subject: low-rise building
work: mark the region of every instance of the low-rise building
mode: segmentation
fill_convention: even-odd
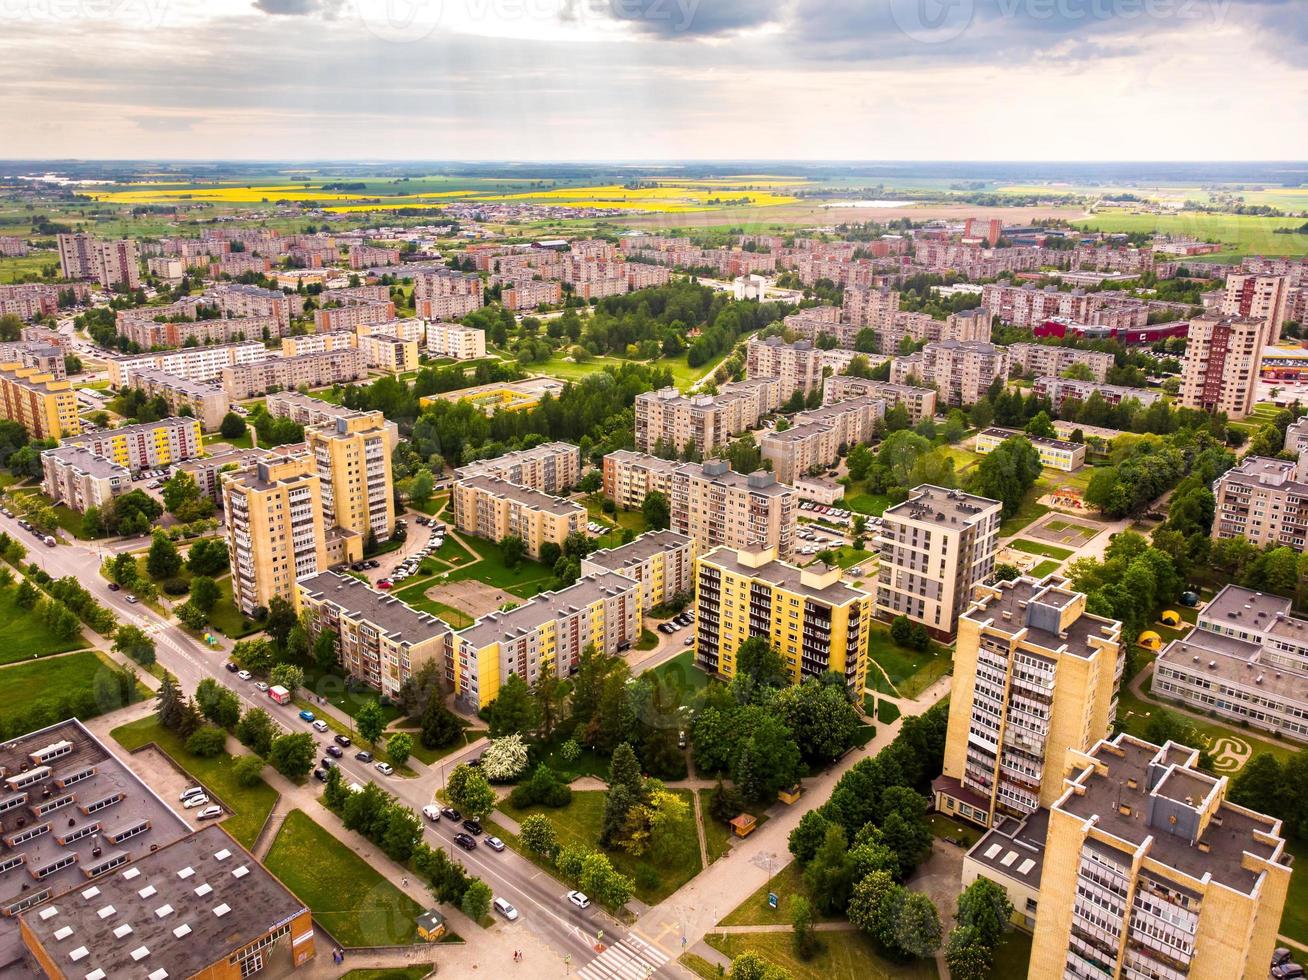
[[[106,358],[107,375],[112,386],[119,389],[133,385],[136,374],[142,371],[160,371],[191,381],[214,381],[220,378],[225,367],[265,360],[273,356],[260,342],[248,342]]]
[[[693,539],[670,530],[655,530],[641,535],[625,545],[593,552],[581,560],[580,569],[581,576],[596,575],[611,572],[631,578],[640,583],[640,608],[642,612],[669,602],[678,596],[690,596],[694,590],[694,567],[695,547]]]
[[[352,302],[339,306],[318,309],[314,314],[315,332],[353,331],[362,325],[386,323],[395,319],[394,302],[388,301]]]
[[[885,510],[876,541],[881,554],[876,601],[877,616],[888,620],[902,615],[942,637],[953,637],[959,617],[970,603],[975,586],[989,577],[994,568],[1002,503],[953,489],[924,485],[911,490],[908,499]]]
[[[303,444],[279,446],[274,449],[263,448],[238,449],[215,453],[179,463],[177,469],[190,475],[195,481],[201,493],[213,500],[215,504],[221,507],[222,503],[221,479],[223,474],[252,467],[257,461],[280,455],[303,452]]]
[[[222,370],[222,385],[232,401],[242,401],[273,391],[306,387],[313,388],[361,380],[367,377],[367,368],[364,356],[358,349],[345,349],[324,353],[274,358],[264,361],[233,365]]]
[[[749,637],[765,637],[781,656],[795,683],[833,671],[843,675],[847,687],[853,692],[862,692],[866,676],[873,597],[840,581],[841,569],[817,563],[802,569],[778,560],[776,549],[751,550],[719,547],[699,556],[695,562],[695,659],[703,669],[729,679],[735,676],[737,650]]]
[[[188,415],[198,420],[204,432],[212,432],[220,428],[223,417],[227,414],[231,400],[223,387],[215,384],[193,381],[159,370],[143,370],[134,373],[131,384],[148,395],[162,397],[172,415]]]
[[[310,633],[315,637],[325,631],[336,637],[338,658],[346,673],[391,698],[397,698],[403,684],[427,662],[435,662],[444,673],[452,634],[450,626],[436,616],[419,611],[355,578],[328,571],[300,579],[295,590],[296,609],[308,619]]]
[[[56,504],[62,504],[79,513],[84,513],[90,507],[102,508],[111,500],[131,488],[132,476],[127,468],[89,450],[78,446],[66,445],[43,451],[41,455],[43,474],[42,490]]]
[[[979,455],[987,455],[1009,439],[1018,436],[1025,438],[1038,452],[1042,466],[1065,472],[1071,472],[1081,467],[1085,463],[1086,448],[1084,444],[1036,436],[1017,430],[992,427],[979,432],[974,441],[974,450]]]
[[[454,484],[452,491],[456,529],[497,542],[509,536],[520,537],[530,558],[539,559],[543,544],[552,543],[562,547],[569,533],[583,533],[587,522],[585,509],[575,503],[490,476],[475,476]]]
[[[432,356],[453,358],[457,360],[470,360],[486,357],[485,331],[479,328],[453,323],[437,321],[427,324],[427,350]]]
[[[652,491],[661,493],[667,500],[671,499],[673,477],[679,462],[629,450],[617,450],[603,457],[602,466],[603,492],[622,510],[636,510],[641,508],[648,493]]]
[[[126,468],[134,474],[146,469],[153,469],[191,459],[204,452],[200,421],[189,417],[170,417],[157,422],[133,424],[114,429],[101,429],[65,439],[65,445],[81,447]]]
[[[586,577],[560,591],[543,593],[508,611],[490,613],[454,636],[447,668],[447,683],[462,702],[477,710],[493,701],[508,676],[517,675],[530,685],[546,674],[566,679],[578,670],[585,649],[592,646],[598,655],[612,655],[630,647],[641,635],[641,585],[635,579],[607,572]]]
[[[1063,378],[1055,376],[1043,376],[1035,379],[1031,389],[1036,395],[1049,399],[1056,412],[1061,412],[1068,400],[1075,399],[1084,403],[1095,394],[1110,405],[1115,406],[1129,400],[1134,400],[1142,407],[1148,407],[1164,396],[1161,390],[1140,388]]]
[[[555,280],[537,280],[521,277],[514,277],[502,285],[500,295],[501,305],[509,311],[534,310],[542,305],[553,306],[562,302],[562,283]]]
[[[64,347],[42,342],[21,340],[0,343],[0,363],[18,363],[25,367],[34,369],[38,374],[47,374],[57,381],[67,379]]]
[[[780,555],[789,555],[794,547],[797,513],[797,496],[793,488],[777,481],[773,474],[760,470],[748,475],[734,472],[724,460],[712,459],[702,464],[689,463],[678,466],[672,478],[670,505],[672,529],[693,538],[700,554],[719,546],[752,550],[772,548]]]

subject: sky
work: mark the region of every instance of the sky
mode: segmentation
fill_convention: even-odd
[[[1304,0],[198,0],[0,0],[0,158],[503,160],[1308,160],[1308,19]]]

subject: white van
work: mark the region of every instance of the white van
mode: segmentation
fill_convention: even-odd
[[[493,906],[496,911],[510,921],[515,921],[518,917],[518,913],[515,907],[503,898],[496,897],[493,901]]]

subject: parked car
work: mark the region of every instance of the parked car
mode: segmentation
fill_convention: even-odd
[[[377,771],[384,775],[388,776],[394,773],[393,767],[389,764],[385,762],[378,762],[374,765]]]
[[[325,721],[321,719],[317,719],[312,722],[312,728],[320,733],[326,733],[329,729],[329,727]]]
[[[1278,966],[1272,967],[1270,973],[1273,980],[1301,980],[1305,975],[1305,971],[1303,967],[1292,961],[1288,961]]]
[[[269,685],[263,681],[259,681],[254,684],[256,689],[262,693],[266,693],[269,689]]]
[[[441,815],[440,808],[435,804],[427,804],[422,809],[422,813],[427,820],[434,822],[439,822]]]
[[[320,768],[315,768],[313,772],[314,778],[320,781],[326,781],[326,771]]]
[[[470,851],[476,848],[476,841],[473,837],[466,833],[461,832],[454,835],[454,842],[466,850]]]
[[[371,752],[365,750],[361,750],[355,754],[355,759],[360,762],[369,763],[373,761],[373,756]]]
[[[393,580],[383,579],[376,583],[378,588],[384,590],[390,590],[393,586]]]
[[[132,594],[128,594],[125,598],[129,604],[135,604],[139,601],[136,596]]]
[[[252,674],[247,670],[242,669],[237,672],[238,678],[244,681],[248,681],[252,679]]]
[[[444,807],[441,811],[443,817],[448,820],[458,823],[462,818],[460,812],[451,807]]]
[[[494,851],[501,852],[505,849],[505,845],[498,837],[492,836],[487,836],[484,840],[485,844]]]
[[[309,722],[314,721],[316,716],[311,710],[304,709],[299,712],[300,719]]]
[[[187,797],[182,801],[183,807],[187,809],[192,809],[206,805],[211,802],[205,792]]]
[[[1274,950],[1271,964],[1273,967],[1282,965],[1292,958],[1292,952],[1287,948],[1283,947],[1279,947]]]
[[[589,907],[591,903],[589,898],[583,893],[579,891],[573,890],[567,893],[567,900],[579,909],[585,909]]]
[[[344,747],[349,747],[352,743],[349,736],[341,734],[334,735],[334,742],[338,745]]]
[[[482,827],[479,821],[470,818],[462,821],[463,828],[472,834],[480,836],[482,833]]]
[[[211,805],[202,809],[195,815],[198,820],[214,819],[221,816],[224,812],[221,806],[217,805]]]
[[[327,754],[332,757],[338,759],[342,757],[344,753],[341,747],[333,744],[326,747]]]
[[[205,794],[205,790],[200,785],[197,785],[186,788],[179,796],[179,800],[184,801],[191,797]]]
[[[224,665],[226,670],[231,673],[235,673],[240,670],[239,666],[232,662],[228,662]]]
[[[333,759],[324,757],[321,761],[320,765],[325,770],[336,768],[337,764]]]
[[[683,639],[683,646],[689,647],[694,645],[696,639],[692,636]]]
[[[514,906],[502,898],[497,897],[493,901],[494,910],[510,921],[515,921],[518,917],[518,913]]]
[[[120,591],[121,587],[118,583],[114,582],[110,582],[108,587],[111,592],[115,592]]]

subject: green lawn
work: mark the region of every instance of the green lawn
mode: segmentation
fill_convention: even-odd
[[[693,648],[688,649],[655,669],[653,673],[664,683],[673,685],[675,689],[684,692],[683,701],[688,700],[689,695],[704,689],[712,681],[711,676],[695,665]]]
[[[969,824],[951,818],[939,812],[934,812],[927,815],[927,821],[934,835],[942,839],[946,838],[956,841],[963,841],[965,847],[969,848],[977,842],[982,836],[981,830]]]
[[[63,640],[54,635],[33,611],[22,609],[16,603],[17,584],[0,590],[0,665],[29,660],[51,654],[81,649],[87,645],[81,629],[72,640]]]
[[[204,436],[203,442],[206,449],[211,446],[225,443],[235,449],[253,449],[252,428],[247,424],[246,431],[241,436],[235,437],[224,436],[219,432],[212,433]]]
[[[225,753],[213,759],[198,758],[187,752],[181,739],[174,733],[163,728],[154,714],[117,728],[110,733],[118,742],[130,751],[152,742],[227,807],[231,814],[223,822],[223,827],[247,848],[251,848],[278,798],[278,793],[264,781],[253,787],[242,787],[235,778],[234,769],[236,757]]]
[[[1047,559],[1040,562],[1033,567],[1028,574],[1036,578],[1041,578],[1057,570],[1061,564],[1059,560]]]
[[[686,835],[681,851],[668,866],[660,866],[647,859],[634,857],[621,850],[606,851],[615,869],[636,879],[635,897],[651,906],[661,901],[700,872],[701,867],[697,841],[693,835]],[[538,812],[547,815],[555,827],[561,844],[576,844],[595,849],[600,833],[606,793],[601,791],[578,791],[573,793],[572,802],[566,807],[556,809],[538,806],[517,809],[506,801],[498,808],[519,822],[527,815]],[[652,869],[657,877],[654,884],[642,886],[637,870],[642,864]],[[693,804],[689,790],[677,790],[690,807],[693,821]],[[506,842],[522,850],[515,837],[500,835]]]
[[[348,971],[339,980],[422,980],[432,973],[432,968],[427,966],[413,966],[415,967],[384,969],[359,969]]]
[[[1028,553],[1060,561],[1065,560],[1073,554],[1072,550],[1041,542],[1034,541],[1027,539],[1016,539],[1008,543],[1010,547]]]
[[[723,974],[719,973],[718,967],[695,953],[687,952],[678,957],[679,963],[704,980],[721,980]]]
[[[999,533],[1001,538],[1014,534],[1049,512],[1050,508],[1046,505],[1038,503],[1038,498],[1048,492],[1049,487],[1039,481],[1023,498],[1019,506],[1017,513],[1001,522]]]
[[[760,887],[739,905],[720,920],[719,924],[731,926],[752,925],[790,925],[789,901],[794,896],[806,896],[807,892],[801,867],[793,860],[773,875],[770,880]],[[778,908],[770,908],[767,901],[769,892],[778,896]]]
[[[554,586],[556,582],[552,570],[537,562],[524,558],[516,568],[510,569],[503,562],[498,543],[468,536],[467,543],[482,559],[475,563],[450,571],[444,579],[440,576],[435,577],[434,582],[473,580],[510,592],[522,598],[529,598]]]
[[[556,734],[551,740],[533,748],[532,761],[544,763],[569,782],[579,777],[589,775],[607,782],[610,764],[609,759],[584,746],[580,746],[581,751],[577,758],[569,762],[564,759],[558,750],[565,741]]]
[[[900,716],[901,712],[897,704],[892,701],[881,699],[877,706],[877,719],[880,723],[889,725],[895,722]]]
[[[1250,746],[1251,756],[1267,752],[1273,754],[1284,764],[1298,754],[1299,750],[1288,744],[1264,739],[1253,735],[1249,731],[1224,725],[1211,720],[1197,720],[1187,715],[1182,715],[1180,706],[1164,705],[1160,709],[1169,711],[1184,723],[1192,725],[1206,742],[1205,749],[1216,739],[1224,738],[1241,740]],[[1160,706],[1139,699],[1132,693],[1124,680],[1119,695],[1117,720],[1123,729],[1139,737],[1144,737],[1150,719]],[[1234,775],[1228,771],[1221,771],[1218,775]]]
[[[35,250],[24,256],[10,256],[0,257],[0,284],[13,284],[25,281],[57,281],[59,260],[58,252],[51,250],[41,251]],[[47,280],[44,276],[45,267],[52,265],[56,267],[55,280]]]
[[[928,651],[922,652],[900,646],[891,639],[888,625],[874,620],[871,627],[869,642],[871,659],[881,666],[900,695],[907,698],[915,698],[951,669],[952,659],[949,650],[933,642]],[[868,669],[869,686],[876,687],[878,672],[873,669]]]
[[[709,813],[709,806],[714,791],[709,789],[698,789],[707,855],[711,864],[727,853],[734,835],[732,828],[727,824],[714,819]],[[767,817],[760,808],[755,807],[747,810],[757,818],[756,829],[766,822]]]
[[[425,909],[394,886],[385,877],[357,855],[347,844],[333,836],[298,809],[289,812],[263,863],[312,910],[313,916],[338,942],[347,947],[408,944],[417,941],[415,918]]]
[[[18,706],[18,710],[32,707],[37,702],[58,703],[66,700],[74,705],[85,696],[91,695],[93,699],[95,678],[102,670],[116,669],[117,665],[97,651],[85,650],[35,662],[31,661],[15,663],[0,669],[0,688],[3,692],[5,705]],[[95,710],[78,711],[78,717],[85,720],[103,712],[97,701]],[[138,683],[137,693],[139,697],[149,696],[149,691]]]
[[[437,576],[429,576],[414,585],[408,585],[391,593],[397,598],[416,609],[439,617],[457,631],[471,625],[474,621],[472,617],[460,610],[430,598],[426,594],[427,590],[436,585]]]
[[[432,497],[422,505],[418,505],[410,502],[409,507],[428,516],[437,516],[444,508],[448,502],[449,496],[446,492]]]
[[[802,961],[795,955],[790,931],[772,932],[709,934],[704,939],[712,947],[730,958],[749,951],[788,971],[795,980],[923,980],[939,977],[934,960],[914,960],[907,963],[897,963],[882,957],[871,940],[858,930],[818,933],[820,951],[808,961]]]
[[[603,371],[606,366],[617,367],[627,362],[623,359],[606,356],[593,357],[583,363],[577,363],[565,358],[564,354],[557,352],[547,361],[519,366],[530,373],[541,374],[565,381],[575,381],[594,373]]]
[[[891,503],[889,496],[884,494],[873,494],[860,491],[858,492],[847,492],[845,497],[846,505],[851,511],[874,516],[881,516]]]
[[[411,756],[427,765],[431,765],[450,754],[465,747],[470,741],[466,728],[463,736],[447,746],[430,750],[421,744],[419,731],[404,729],[411,735],[413,743]]]
[[[1173,215],[1133,214],[1107,212],[1083,219],[1076,219],[1074,224],[1094,230],[1118,232],[1155,231],[1170,235],[1218,241],[1228,246],[1227,253],[1233,257],[1253,254],[1272,255],[1302,255],[1308,252],[1308,236],[1289,234],[1275,234],[1275,229],[1298,227],[1303,223],[1301,218],[1271,218],[1258,216],[1189,212]],[[1211,261],[1219,256],[1204,256]]]
[[[347,687],[345,676],[336,668],[324,671],[315,666],[305,667],[304,690],[326,699],[329,703],[353,717],[363,705],[378,698],[377,692],[369,688],[359,689],[351,689]],[[400,717],[400,710],[395,707],[382,705],[383,720],[388,725]]]
[[[260,630],[261,626],[243,615],[236,607],[233,599],[230,575],[225,574],[216,580],[220,593],[218,601],[209,614],[209,624],[215,630],[230,638],[237,639],[247,636]]]
[[[1011,929],[1005,936],[996,951],[990,975],[993,980],[1007,980],[1028,976],[1032,942],[1032,935],[1017,929]]]

